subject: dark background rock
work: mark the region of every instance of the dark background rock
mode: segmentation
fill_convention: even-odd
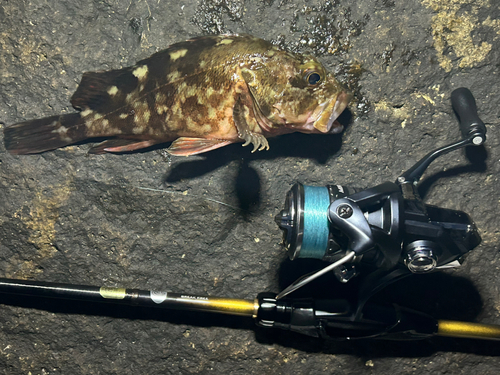
[[[279,271],[291,267],[280,244],[281,235],[273,219],[283,204],[285,193],[296,180],[313,186],[334,183],[364,187],[393,179],[433,148],[459,139],[459,129],[448,99],[453,88],[468,86],[475,95],[481,117],[488,127],[488,139],[484,148],[451,153],[432,164],[420,187],[428,203],[469,212],[482,232],[483,243],[468,256],[462,268],[408,280],[387,290],[382,296],[440,317],[500,324],[499,187],[499,111],[500,11],[493,1],[480,0],[468,4],[460,0],[357,1],[216,1],[116,0],[37,1],[4,1],[0,3],[0,119],[4,124],[71,111],[69,100],[84,72],[126,66],[174,43],[202,33],[242,32],[268,39],[294,50],[311,51],[355,93],[344,137],[294,134],[270,140],[271,151],[254,153],[238,144],[197,157],[173,158],[170,165],[155,151],[125,155],[87,155],[88,144],[31,156],[10,156],[0,145],[0,276],[96,285],[121,286],[253,299],[262,290],[278,291],[286,283]],[[0,296],[0,372],[7,374],[266,373],[356,374],[363,373],[495,374],[500,366],[498,343],[442,338],[413,343],[370,342],[356,343],[327,343],[283,332],[265,332],[255,328],[250,320],[220,316],[88,305]],[[140,188],[164,189],[169,192],[148,191]],[[324,289],[337,285],[323,280]]]

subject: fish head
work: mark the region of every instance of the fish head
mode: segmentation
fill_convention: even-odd
[[[266,69],[262,69],[258,74],[254,74],[251,91],[258,107],[267,121],[261,121],[260,125],[267,134],[274,135],[295,132],[322,134],[333,134],[342,132],[343,126],[336,120],[346,108],[351,98],[342,85],[332,74],[328,73],[322,64],[313,56],[306,54],[293,54],[289,52],[281,51],[267,61]],[[260,86],[256,84],[255,75],[262,77],[258,82]]]

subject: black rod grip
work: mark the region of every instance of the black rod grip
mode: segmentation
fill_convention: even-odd
[[[474,145],[482,145],[486,139],[486,128],[484,122],[478,117],[476,102],[470,90],[463,87],[455,90],[451,93],[451,98],[452,106],[458,117],[462,134],[464,138],[471,138]]]

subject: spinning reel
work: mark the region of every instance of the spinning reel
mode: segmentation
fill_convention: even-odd
[[[422,338],[436,333],[443,334],[444,326],[458,328],[452,323],[440,323],[425,315],[395,307],[384,308],[367,304],[368,300],[387,285],[413,273],[427,273],[435,270],[460,266],[462,257],[482,242],[477,229],[469,215],[464,212],[425,204],[419,195],[417,184],[427,168],[437,157],[467,146],[480,146],[486,141],[486,127],[477,115],[475,100],[468,89],[461,88],[454,91],[451,96],[452,105],[459,118],[463,139],[430,152],[393,182],[386,182],[365,190],[340,185],[310,186],[296,183],[287,194],[284,208],[274,219],[283,231],[283,242],[291,260],[307,258],[319,259],[331,263],[325,268],[302,277],[278,294],[266,296],[268,309],[278,318],[278,322],[270,317],[263,325],[282,327],[284,320],[288,322],[287,329],[293,330],[313,336],[339,337],[345,335],[350,338],[366,337],[405,338]],[[287,300],[287,296],[317,278],[332,270],[339,282],[346,283],[360,273],[366,275],[359,285],[357,298],[354,303],[343,300],[328,300],[329,308],[322,307],[319,316],[311,312],[319,307],[318,303],[301,301],[296,309]],[[461,322],[459,330],[466,329]],[[286,310],[289,314],[279,313]]]
[[[360,272],[377,272],[378,289],[397,278],[413,273],[426,273],[434,270],[459,266],[461,257],[476,247],[481,241],[477,228],[469,215],[464,212],[424,204],[418,192],[417,185],[426,168],[439,156],[470,145],[479,146],[485,142],[486,127],[477,115],[474,98],[468,89],[463,88],[453,91],[451,98],[453,107],[459,117],[463,140],[444,146],[429,153],[412,167],[393,182],[386,182],[374,187],[364,190],[338,185],[329,185],[322,187],[295,184],[287,195],[284,209],[274,218],[283,232],[283,240],[290,259],[311,258],[319,259],[333,263],[324,269],[298,281],[280,293],[277,298],[282,298],[323,274],[333,269],[338,280],[345,283]]]
[[[424,204],[418,192],[417,183],[430,163],[438,157],[451,151],[471,145],[478,146],[485,142],[486,127],[477,115],[475,100],[469,90],[460,87],[451,94],[452,105],[459,118],[463,139],[431,152],[393,182],[387,182],[365,190],[331,184],[323,187],[295,184],[287,195],[284,209],[276,216],[276,221],[283,231],[284,244],[291,259],[312,258],[327,261],[329,265],[318,271],[299,279],[279,294],[261,293],[253,300],[218,298],[158,291],[73,285],[69,284],[7,279],[0,279],[0,293],[100,302],[185,310],[195,310],[253,317],[259,326],[285,329],[311,336],[339,339],[372,338],[399,339],[419,339],[436,335],[500,339],[500,326],[438,320],[424,314],[392,305],[388,307],[378,306],[367,302],[375,293],[389,284],[413,273],[426,273],[434,270],[458,266],[462,257],[477,246],[481,240],[474,222],[466,213]],[[292,293],[306,284],[332,270],[340,282],[346,283],[359,274],[365,274],[354,302],[340,299],[293,298]]]

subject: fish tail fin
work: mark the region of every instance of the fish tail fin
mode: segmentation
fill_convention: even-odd
[[[9,126],[4,129],[4,142],[6,150],[13,154],[28,154],[39,153],[63,147],[86,139],[85,127],[78,126],[84,124],[79,113],[68,114],[37,119],[23,122]]]

